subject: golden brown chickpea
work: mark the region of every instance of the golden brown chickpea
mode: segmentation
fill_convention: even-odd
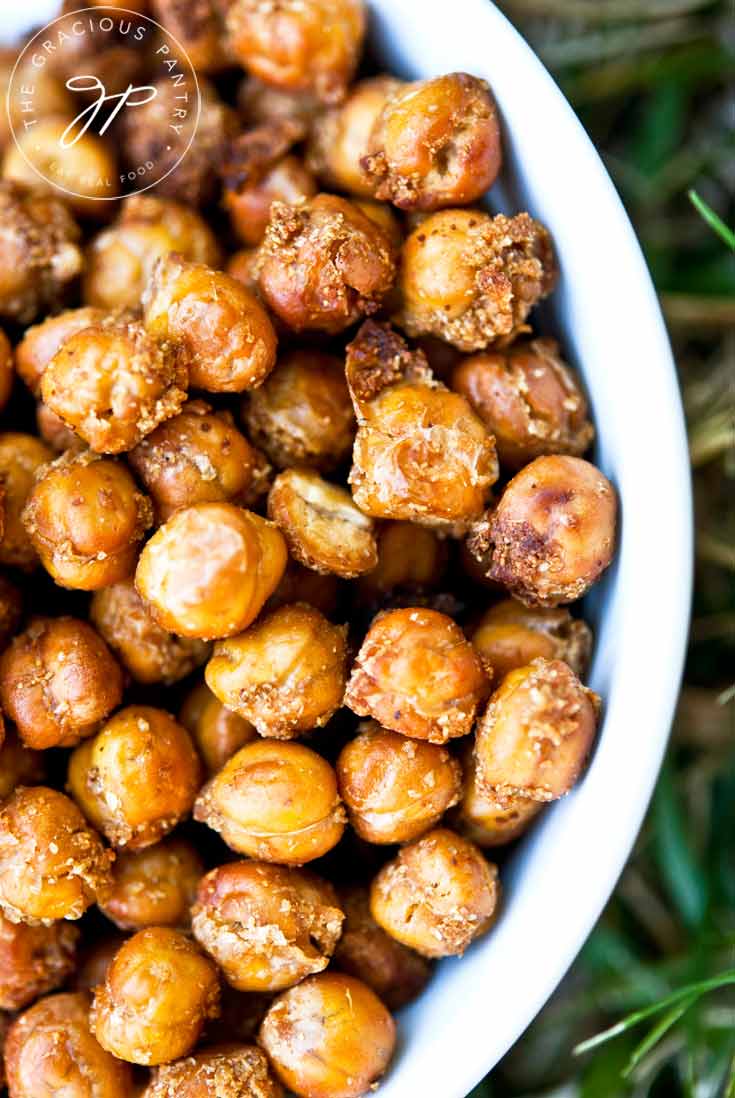
[[[186,399],[187,373],[184,364],[168,344],[161,344],[149,335],[139,322],[125,315],[109,317],[69,336],[50,361],[42,377],[41,392],[44,402],[96,452],[117,453],[131,449],[159,424],[179,412]]]
[[[12,1011],[20,1010],[38,997],[62,985],[74,970],[78,928],[58,920],[48,926],[31,926],[21,923],[13,923],[0,914],[0,1009]]]
[[[38,439],[30,435],[16,432],[0,433],[0,485],[4,490],[4,532],[0,541],[0,563],[30,571],[38,564],[37,554],[21,520],[21,515],[33,487],[35,476],[42,466],[53,459],[53,451]]]
[[[198,883],[204,872],[203,864],[192,844],[182,838],[173,838],[135,852],[123,852],[118,855],[112,870],[112,885],[98,894],[98,905],[104,914],[121,930],[136,930],[151,926],[187,927],[190,919],[190,908],[196,896]]]
[[[277,588],[267,603],[267,609],[271,610],[298,601],[304,602],[314,607],[327,617],[335,613],[339,600],[341,584],[337,576],[330,573],[318,573],[289,559],[286,570]]]
[[[530,606],[554,607],[580,598],[608,566],[614,553],[617,503],[614,487],[594,465],[578,457],[554,455],[538,458],[522,469],[507,485],[496,508],[478,523],[467,543],[475,557],[490,553],[489,578],[503,584],[513,596]]]
[[[18,786],[0,808],[0,909],[10,921],[48,924],[57,919],[78,919],[95,900],[97,893],[110,882],[109,867],[115,856],[105,849],[97,833],[88,826],[74,802],[58,791],[42,786],[28,787]]]
[[[296,331],[313,330],[336,334],[361,318],[376,311],[396,279],[395,250],[389,238],[376,222],[347,200],[329,194],[319,194],[309,202],[294,206],[275,201],[256,263],[260,291],[266,303],[287,326]]]
[[[339,901],[346,915],[342,933],[334,953],[334,966],[367,984],[391,1010],[397,1010],[418,996],[428,981],[431,969],[426,960],[391,937],[375,923],[370,913],[368,889],[353,887],[340,892]]]
[[[275,525],[255,514],[229,503],[203,503],[176,512],[147,543],[140,556],[135,579],[137,590],[150,605],[154,617],[162,627],[183,636],[210,639],[231,636],[245,629],[256,617],[278,584],[286,565],[287,549],[282,535]]]
[[[33,751],[26,747],[14,731],[8,728],[3,742],[0,748],[0,801],[4,800],[19,785],[33,785],[43,782],[45,775],[44,755],[40,752]]]
[[[570,612],[561,608],[529,608],[513,599],[506,599],[487,610],[475,625],[470,634],[471,641],[485,663],[490,666],[498,684],[509,671],[528,665],[534,658],[565,660],[579,677],[583,676],[589,662],[592,644],[592,634],[585,622],[572,618]]]
[[[464,351],[481,350],[501,338],[512,338],[525,329],[525,321],[533,305],[552,291],[556,280],[556,268],[549,235],[545,228],[525,212],[509,218],[499,213],[494,217],[477,210],[453,209],[438,212],[425,219],[411,233],[404,244],[398,288],[402,299],[397,322],[411,336],[436,335]]]
[[[126,579],[95,592],[90,607],[90,618],[101,635],[134,679],[142,683],[161,683],[168,685],[177,682],[206,661],[210,653],[210,645],[196,638],[178,637],[162,629],[153,618],[150,607],[137,592],[132,579]]]
[[[486,861],[477,846],[447,829],[440,828],[403,847],[395,858],[381,869],[371,886],[370,907],[373,918],[392,937],[426,957],[433,958],[462,954],[473,941],[488,931],[496,917],[500,891],[496,866]]]
[[[292,465],[304,465],[328,472],[339,464],[351,453],[355,422],[342,362],[335,356],[315,351],[298,350],[285,353],[263,385],[250,394],[243,410],[243,417],[252,440],[263,449],[277,467],[286,468]]]
[[[386,728],[414,738],[442,744],[451,738],[468,734],[471,730],[477,709],[488,685],[479,657],[456,623],[446,615],[430,609],[407,608],[380,613],[374,619],[360,649],[345,693],[344,704],[361,716],[371,716]]]
[[[362,166],[377,198],[390,201],[401,209],[432,211],[442,207],[467,205],[479,199],[494,182],[500,170],[502,157],[499,122],[493,98],[485,81],[462,72],[398,86],[387,98],[375,118]]]
[[[444,812],[460,800],[462,775],[459,763],[441,746],[409,739],[370,722],[342,749],[336,765],[340,794],[345,804],[351,825],[363,840],[379,844],[402,843],[416,838],[436,825]]]
[[[101,1047],[90,1030],[88,993],[82,992],[57,994],[41,1000],[17,1018],[10,1028],[5,1045],[6,1069],[11,1098],[98,1098],[129,1098],[132,1088],[130,1068]]]
[[[290,740],[325,724],[341,705],[346,679],[346,626],[333,625],[316,609],[304,603],[296,603],[278,608],[237,636],[217,642],[205,672],[206,684],[224,705],[253,724],[261,736]]]
[[[540,455],[558,453],[581,455],[591,445],[595,431],[587,416],[587,404],[577,378],[558,353],[558,345],[554,339],[535,339],[516,343],[506,350],[473,355],[459,362],[452,375],[452,387],[466,397],[494,435],[501,463],[511,469],[518,469]]]
[[[151,1081],[139,1098],[248,1098],[283,1098],[283,1090],[271,1074],[267,1058],[257,1047],[249,1045],[224,1045],[197,1052],[184,1060],[158,1067],[154,1072]]]
[[[0,572],[0,650],[4,647],[15,634],[22,617],[23,599],[21,591],[4,575]],[[0,538],[0,547],[2,542]]]
[[[80,453],[87,448],[86,443],[68,427],[58,415],[47,407],[43,402],[39,401],[36,406],[36,424],[39,436],[54,452],[58,457],[69,450],[73,453]]]
[[[66,287],[82,271],[83,259],[79,246],[80,230],[64,204],[54,197],[43,196],[6,181],[0,181],[0,232],[3,242],[2,259],[0,263],[0,316],[22,324],[28,324],[42,311],[57,304],[61,299]]]
[[[39,323],[27,329],[16,349],[16,366],[18,374],[36,398],[40,393],[42,378],[48,364],[63,344],[71,335],[103,320],[105,315],[102,309],[87,306],[68,310],[57,315],[48,317]]]
[[[221,254],[215,236],[203,218],[194,210],[174,200],[146,195],[135,195],[123,200],[117,221],[96,236],[87,249],[83,296],[90,305],[108,309],[138,307],[144,290],[157,260],[162,256],[175,251],[186,259],[216,267],[220,264]]]
[[[86,815],[114,846],[137,851],[156,843],[190,813],[201,782],[201,773],[199,760],[186,730],[163,710],[151,706],[131,705],[118,711],[93,738],[86,741],[74,750],[69,761],[68,788]]]
[[[206,1019],[217,1016],[219,1009],[219,986],[216,967],[183,933],[171,928],[153,927],[140,931],[124,943],[109,967],[104,985],[96,989],[90,1017],[92,1031],[101,1045],[119,1059],[143,1065],[155,1065],[186,1056],[195,1046]]]
[[[463,836],[482,848],[491,848],[508,844],[523,835],[537,815],[541,812],[543,804],[520,794],[513,794],[500,796],[486,790],[478,779],[475,760],[472,752],[468,752],[464,768],[464,790],[462,800],[453,816],[452,824]]]
[[[367,198],[354,198],[352,203],[370,219],[374,221],[384,232],[388,236],[396,251],[400,251],[404,236],[402,224],[398,217],[390,205]]]
[[[0,657],[0,699],[5,713],[13,720],[24,743],[30,748],[40,750],[52,747],[72,747],[94,732],[99,724],[121,702],[123,687],[122,672],[103,640],[87,622],[66,616],[54,618],[35,618],[24,632],[17,636]]]
[[[250,723],[223,705],[203,681],[187,695],[179,715],[180,723],[188,730],[201,757],[208,775],[212,776],[243,746],[257,738],[256,730]]]
[[[209,872],[200,883],[196,903],[192,910],[192,930],[197,941],[216,961],[228,982],[239,991],[280,991],[326,968],[340,934],[343,918],[332,885],[307,871],[255,861],[238,861]]]
[[[195,70],[202,73],[216,72],[226,67],[230,62],[225,46],[221,13],[222,4],[215,0],[172,0],[151,0],[152,15],[173,36]],[[121,1],[121,8],[126,5]]]
[[[314,751],[301,744],[268,739],[256,741],[241,748],[205,786],[195,803],[194,818],[214,829],[233,850],[262,860],[290,865],[300,865],[323,855],[338,843],[345,827],[345,814],[337,792],[336,776],[332,767]]]
[[[366,513],[376,517],[408,520],[427,525],[464,524],[480,516],[498,472],[493,438],[465,398],[448,390],[442,383],[435,381],[422,352],[409,350],[404,340],[389,326],[367,320],[347,348],[347,379],[358,420],[350,481],[355,502]]]
[[[275,364],[276,338],[273,326],[262,304],[234,278],[201,264],[188,263],[175,253],[161,259],[156,266],[143,298],[145,328],[157,340],[169,341],[177,347],[188,367],[190,385],[214,392],[240,392],[260,385]]]
[[[278,996],[268,1011],[259,1032],[259,1042],[265,1050],[276,1074],[286,1086],[301,1098],[356,1098],[373,1090],[391,1060],[395,1045],[395,1024],[389,1012],[370,988],[359,980],[343,974],[329,972],[313,976]]]
[[[324,103],[339,102],[343,97],[359,60],[365,29],[365,12],[362,0],[279,0],[278,4],[263,5],[259,0],[233,0],[228,9],[226,20],[229,47],[239,63],[250,73],[272,86],[290,91],[312,92]]]
[[[554,800],[566,794],[578,779],[584,767],[595,736],[600,704],[599,696],[583,686],[569,666],[562,661],[539,658],[527,666],[510,672],[492,696],[478,723],[475,745],[475,779],[481,792],[502,802],[508,797],[521,796],[543,802]]]
[[[289,468],[277,476],[268,497],[268,515],[282,531],[291,554],[298,562],[318,572],[335,574],[344,578],[351,578],[373,569],[378,562],[373,520],[361,512],[345,489],[323,479],[315,471],[305,468]]]
[[[59,586],[92,591],[130,576],[134,568],[140,542],[153,517],[150,501],[138,491],[130,472],[120,463],[85,450],[78,454],[67,452],[40,473],[22,514],[23,525],[45,568]]]
[[[369,598],[381,597],[396,590],[419,592],[436,587],[443,575],[446,567],[448,554],[446,541],[438,537],[432,529],[407,522],[394,521],[384,523],[377,533],[378,565],[369,573],[359,578],[358,586],[361,596]]]

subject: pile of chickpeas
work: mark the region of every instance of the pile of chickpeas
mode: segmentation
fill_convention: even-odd
[[[72,198],[42,183],[4,131],[0,191],[0,519],[0,702],[5,720],[0,759],[0,989],[5,1081],[11,1098],[330,1098],[367,1095],[389,1066],[397,1037],[392,1013],[423,991],[436,959],[460,954],[492,928],[500,909],[503,849],[579,779],[595,739],[601,700],[583,684],[592,645],[590,628],[567,609],[599,578],[615,551],[616,496],[610,482],[584,456],[595,437],[583,389],[555,341],[533,330],[533,307],[553,290],[558,274],[550,233],[527,212],[492,215],[479,203],[502,167],[501,127],[489,85],[463,72],[410,83],[382,73],[356,77],[367,19],[362,0],[125,0],[125,9],[146,10],[184,44],[202,83],[203,115],[192,150],[156,190],[126,198],[112,211],[93,191]],[[117,121],[110,140],[89,133],[64,155],[116,172],[166,147],[167,104],[162,96]],[[50,142],[70,115],[62,62],[36,76]],[[127,84],[141,62],[122,42],[100,48],[95,63]],[[16,51],[5,53],[0,74],[6,84]]]

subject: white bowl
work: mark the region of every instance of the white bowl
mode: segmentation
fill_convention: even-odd
[[[692,528],[688,454],[676,375],[658,305],[636,238],[599,157],[554,82],[509,22],[486,0],[454,0],[447,4],[423,0],[371,0],[373,45],[382,64],[409,79],[463,70],[488,79],[504,119],[506,160],[502,187],[493,188],[491,205],[508,210],[527,209],[551,229],[561,267],[562,281],[543,317],[543,326],[558,331],[568,357],[580,370],[590,395],[597,431],[595,460],[616,485],[623,511],[617,560],[586,602],[586,615],[595,629],[596,643],[590,683],[604,698],[604,717],[595,754],[584,780],[568,798],[549,809],[511,857],[504,871],[505,907],[497,926],[460,959],[442,962],[423,997],[401,1013],[399,1053],[380,1091],[381,1098],[463,1098],[516,1040],[554,990],[586,938],[613,889],[640,827],[662,760],[679,685],[689,617]],[[22,11],[3,6],[0,37],[54,16],[57,0],[27,0]]]

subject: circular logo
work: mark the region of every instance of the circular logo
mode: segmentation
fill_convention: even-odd
[[[200,112],[200,94],[195,71],[183,47],[163,26],[147,16],[125,8],[96,6],[66,13],[37,32],[22,49],[10,77],[6,103],[9,124],[20,159],[10,176],[32,182],[34,175],[67,194],[85,201],[111,201],[152,188],[173,172],[186,155],[194,139]],[[52,82],[56,93],[48,94]]]

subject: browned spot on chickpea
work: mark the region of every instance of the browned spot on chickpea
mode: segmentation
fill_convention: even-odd
[[[151,1081],[140,1098],[219,1098],[283,1098],[282,1088],[272,1075],[266,1056],[253,1045],[223,1045],[200,1051],[182,1061],[160,1066],[154,1072]]]
[[[53,459],[53,453],[49,447],[33,436],[17,432],[0,433],[0,486],[4,491],[4,529],[0,538],[0,560],[2,564],[20,568],[29,571],[36,567],[38,560],[37,553],[21,520],[22,513],[33,487],[36,476],[41,467]]]
[[[8,728],[0,749],[0,801],[6,799],[18,785],[36,785],[44,781],[46,768],[43,753],[27,748],[13,730]]]
[[[187,696],[179,714],[180,723],[188,730],[205,766],[208,775],[212,776],[243,746],[257,738],[256,730],[249,722],[225,706],[211,691],[205,682],[197,684]]]
[[[529,798],[521,794],[498,794],[485,788],[478,779],[474,755],[471,750],[466,752],[464,760],[464,788],[461,802],[451,817],[452,826],[466,838],[482,848],[492,848],[508,844],[524,834],[543,807],[543,803]]]
[[[216,72],[228,66],[231,62],[223,36],[222,5],[216,0],[151,0],[152,14],[174,38],[184,51],[190,63],[197,72],[205,73]]]
[[[592,645],[592,632],[584,621],[572,618],[568,610],[560,608],[528,607],[514,599],[507,599],[489,608],[476,623],[470,633],[471,640],[483,660],[492,670],[497,683],[512,670],[525,666],[537,657],[565,660],[579,677],[583,676],[588,666]]]
[[[74,970],[78,928],[63,921],[56,921],[47,926],[34,926],[12,922],[0,914],[0,1010],[18,1011],[40,996],[62,985]]]
[[[190,908],[196,895],[198,883],[204,872],[202,861],[191,843],[182,838],[171,838],[142,850],[119,853],[112,869],[112,884],[101,891],[96,902],[103,913],[121,930],[137,930],[152,926],[166,926],[186,928],[190,920]]]

